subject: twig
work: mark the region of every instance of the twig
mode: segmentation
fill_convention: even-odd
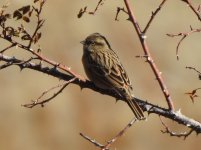
[[[150,26],[150,25],[154,19],[157,14],[161,9],[167,0],[163,0],[158,7],[153,13],[152,11],[151,17],[147,24],[146,25],[146,26],[142,32],[144,34],[145,34]]]
[[[93,12],[90,12],[88,13],[94,15],[100,6],[101,5],[103,5],[103,1],[105,0],[99,0],[99,1],[96,7]]]
[[[141,43],[144,53],[145,56],[147,56],[146,59],[150,66],[152,70],[153,71],[156,78],[165,97],[169,108],[170,110],[174,110],[174,105],[168,90],[163,79],[161,75],[161,73],[158,68],[154,62],[147,44],[145,38],[146,37],[142,32],[139,26],[136,18],[135,17],[130,5],[129,0],[124,0],[124,2],[126,6],[129,16],[130,20],[132,23],[136,31]]]
[[[201,16],[199,7],[201,6],[199,4],[198,9],[195,8],[191,2],[191,0],[181,0],[184,2],[188,4],[188,5],[191,9],[196,15],[197,16],[199,21],[201,21]]]
[[[193,33],[197,32],[201,32],[201,28],[197,29],[192,29],[191,25],[190,28],[191,30],[189,32],[185,32],[181,33],[183,32],[176,34],[165,34],[170,37],[175,37],[182,36],[182,37],[179,41],[176,48],[176,52],[177,60],[179,60],[179,49],[180,45],[184,39]]]
[[[106,142],[108,143],[104,145],[103,145],[96,141],[97,140],[92,139],[88,136],[85,135],[81,133],[80,134],[83,138],[94,144],[96,146],[100,148],[102,149],[100,150],[109,150],[109,149],[115,141],[117,141],[124,133],[125,135],[125,133],[133,124],[133,123],[137,121],[138,120],[134,118],[134,119],[127,124],[125,128],[124,128],[119,132],[117,132],[119,133],[110,140]]]
[[[190,92],[186,92],[185,94],[189,95],[189,96],[193,103],[194,103],[194,100],[197,96],[198,98],[197,91],[201,89],[201,88],[197,88],[195,89]]]
[[[89,11],[88,13],[87,8],[87,6],[85,6],[85,7],[80,9],[79,13],[77,15],[78,18],[81,18],[85,12],[86,13],[87,13],[91,15],[94,15],[97,11],[100,6],[104,4],[103,1],[105,0],[99,0],[94,10],[95,11]]]
[[[92,139],[88,136],[83,134],[84,133],[80,133],[81,136],[88,141],[98,147],[102,149],[103,147],[104,149],[104,145],[103,145],[99,143],[94,139]]]
[[[33,6],[33,8],[37,14],[36,13],[37,20],[37,24],[34,32],[30,39],[29,43],[27,47],[30,48],[33,42],[35,37],[39,30],[43,25],[44,24],[44,20],[42,19],[40,19],[40,15],[41,13],[46,0],[42,0],[44,1],[40,3],[40,5],[39,9],[35,9]]]
[[[190,135],[191,135],[194,130],[192,129],[191,128],[189,132],[184,132],[178,133],[171,131],[171,129],[165,124],[160,116],[159,117],[162,124],[165,128],[165,130],[161,130],[162,133],[167,133],[171,136],[179,137],[183,137],[184,139],[184,140]]]
[[[73,78],[69,80],[64,82],[64,83],[53,87],[43,92],[36,100],[32,101],[32,103],[28,104],[23,104],[22,106],[29,108],[32,108],[37,105],[41,105],[41,107],[44,107],[44,104],[48,102],[60,94],[67,86],[68,85],[74,81],[75,81],[76,78]],[[44,95],[45,95],[51,91],[57,88],[58,88],[61,87],[59,90],[50,97],[41,101],[40,101]]]
[[[8,50],[13,47],[17,45],[16,44],[12,44],[2,50],[1,49],[0,53],[6,52],[4,51]]]
[[[195,71],[200,75],[201,75],[201,72],[195,68],[193,67],[186,66],[186,69],[191,69]]]
[[[102,150],[106,150],[109,149],[109,148],[116,140],[117,142],[117,138],[118,140],[124,133],[125,135],[125,133],[133,124],[133,123],[137,121],[137,120],[135,117],[133,120],[128,123],[126,127],[121,130],[118,134],[109,141],[107,143]]]
[[[123,8],[117,7],[117,13],[116,11],[115,21],[120,21],[118,20],[118,16],[120,12],[121,11],[122,11],[127,14],[129,13],[124,9],[124,6]]]
[[[21,48],[30,52],[34,55],[38,57],[38,59],[39,59],[52,65],[55,67],[59,68],[64,71],[65,71],[70,74],[79,79],[80,80],[85,81],[85,78],[81,76],[76,74],[76,73],[71,70],[71,68],[65,66],[65,65],[59,63],[53,62],[55,61],[50,60],[42,55],[40,52],[39,50],[39,52],[30,48],[27,46],[25,46],[17,42],[12,39],[5,39],[5,37],[4,36],[0,34],[0,38],[4,39],[11,43],[16,45],[20,48]]]

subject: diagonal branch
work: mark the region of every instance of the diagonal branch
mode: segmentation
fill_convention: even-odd
[[[152,57],[146,41],[145,39],[146,37],[141,30],[133,12],[131,8],[129,0],[124,0],[124,2],[128,11],[128,13],[130,20],[132,23],[136,31],[141,43],[144,53],[145,57],[151,68],[154,73],[155,76],[165,97],[169,108],[170,110],[174,110],[174,105],[171,97],[169,92],[161,75],[161,73],[158,68],[154,62],[154,61]]]
[[[69,84],[73,82],[76,78],[73,78],[69,80],[64,82],[64,83],[51,88],[48,90],[44,91],[41,95],[42,96],[39,96],[36,100],[32,101],[32,103],[21,105],[28,108],[32,108],[36,106],[37,105],[41,105],[41,107],[44,107],[44,104],[50,101],[60,94]],[[59,90],[50,97],[41,101],[40,101],[44,95],[45,95],[51,91],[57,88],[58,88],[61,87]]]
[[[131,120],[126,126],[127,127],[124,127],[121,131],[117,133],[118,134],[114,136],[111,140],[107,141],[107,144],[103,145],[99,143],[95,140],[90,138],[90,137],[85,135],[82,133],[80,133],[81,136],[88,141],[92,143],[96,146],[100,148],[102,149],[100,150],[109,150],[109,149],[112,145],[113,143],[117,141],[117,139],[119,139],[124,133],[125,135],[125,132],[138,120],[134,118],[134,119]]]
[[[167,0],[163,0],[155,11],[153,12],[152,13],[151,17],[146,26],[142,32],[144,34],[145,34],[150,26],[150,25],[154,19],[157,14],[161,9]]]
[[[188,5],[191,9],[196,15],[197,16],[199,21],[201,21],[201,14],[200,10],[195,8],[192,3],[191,0],[181,0],[184,2],[188,4]],[[198,9],[200,7],[199,5]]]

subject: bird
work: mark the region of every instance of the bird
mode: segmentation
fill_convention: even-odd
[[[134,114],[136,118],[136,119],[141,120],[145,118],[142,110],[132,95],[131,91],[133,89],[129,78],[118,56],[112,48],[108,41],[104,36],[99,33],[93,33],[86,37],[85,40],[81,41],[81,44],[83,44],[83,50],[82,61],[86,75],[96,86],[102,89],[110,90],[114,91],[119,95],[121,96],[131,109]]]

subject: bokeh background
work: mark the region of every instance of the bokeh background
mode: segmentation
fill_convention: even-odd
[[[126,104],[122,102],[115,102],[114,98],[94,92],[88,89],[81,90],[77,85],[70,85],[58,96],[43,108],[37,107],[30,109],[22,107],[21,104],[29,103],[31,99],[36,99],[42,92],[59,83],[58,79],[35,71],[26,69],[22,71],[15,66],[0,71],[0,97],[1,101],[0,110],[0,149],[3,150],[69,150],[93,150],[97,148],[82,138],[79,134],[81,132],[103,143],[110,139],[119,131],[132,119],[133,115]],[[42,31],[43,36],[40,42],[44,55],[50,59],[64,64],[70,67],[79,74],[86,77],[81,61],[82,51],[82,46],[79,42],[88,35],[94,32],[99,32],[106,36],[113,48],[118,54],[132,81],[135,95],[152,103],[165,107],[168,107],[157,82],[148,64],[142,59],[134,57],[137,55],[143,55],[142,49],[132,24],[126,20],[127,16],[122,13],[118,16],[120,21],[114,21],[117,6],[124,7],[123,1],[105,1],[105,5],[101,6],[95,15],[85,15],[78,20],[77,15],[81,8],[88,6],[88,10],[93,11],[98,1],[90,0],[78,0],[74,1],[66,0],[61,0],[53,1],[47,0],[43,12],[42,16],[46,21]],[[171,38],[166,36],[167,33],[175,33],[189,31],[189,26],[196,28],[200,27],[200,23],[187,5],[181,1],[169,0],[153,22],[147,34],[147,41],[154,59],[160,70],[174,101],[176,110],[181,110],[182,113],[197,120],[201,119],[200,111],[201,97],[196,98],[194,105],[185,93],[201,86],[201,81],[199,81],[196,73],[192,71],[185,69],[185,66],[193,66],[201,70],[200,62],[201,58],[201,54],[200,33],[193,34],[184,40],[180,48],[180,61],[176,60],[175,50],[179,38]],[[113,148],[128,150],[135,149],[145,150],[158,149],[168,150],[171,149],[180,149],[185,150],[201,148],[201,136],[194,133],[184,141],[182,138],[171,137],[167,134],[162,134],[160,130],[164,129],[157,115],[150,115],[147,121],[138,122],[133,125],[126,134],[122,137],[114,144]],[[144,27],[147,21],[150,17],[151,11],[155,10],[161,0],[145,0],[143,1],[133,1],[132,4],[137,18],[141,27]],[[28,4],[32,4],[32,0],[10,0],[9,4],[8,12],[12,12],[16,9]],[[189,131],[184,127],[167,119],[163,119],[173,131],[180,132]],[[28,55],[19,49],[12,49],[7,55],[15,55],[26,60]],[[30,23],[27,27],[31,32],[35,25],[34,23]],[[0,49],[2,49],[7,43],[1,39]],[[198,6],[200,0],[194,0],[193,3]],[[8,2],[3,0],[0,3],[1,6]]]

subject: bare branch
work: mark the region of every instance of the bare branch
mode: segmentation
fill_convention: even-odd
[[[197,88],[195,89],[190,92],[186,92],[185,94],[189,95],[189,96],[193,103],[194,103],[194,99],[197,97],[200,97],[197,95],[197,91],[201,89],[201,88]]]
[[[2,53],[6,51],[15,46],[16,46],[16,44],[12,44],[2,50],[1,49],[0,53]]]
[[[182,1],[188,4],[188,5],[191,9],[196,15],[199,21],[201,21],[201,14],[200,10],[200,6],[199,4],[198,9],[195,8],[192,3],[191,0],[180,0]]]
[[[186,132],[176,133],[172,131],[171,130],[164,122],[160,116],[160,120],[162,124],[165,128],[165,130],[161,130],[162,133],[166,133],[170,135],[171,136],[179,137],[183,137],[184,139],[184,140],[190,135],[191,135],[194,130],[192,129],[191,128],[189,132]]]
[[[100,6],[104,4],[104,1],[103,3],[104,0],[99,0],[94,10],[95,11],[90,11],[88,12],[87,10],[87,6],[85,6],[85,7],[80,9],[79,13],[77,15],[78,18],[81,18],[82,17],[84,13],[89,13],[87,14],[94,15],[96,13]]]
[[[193,67],[186,67],[187,69],[191,69],[198,73],[199,80],[201,80],[201,72],[195,68]]]
[[[176,52],[177,60],[179,60],[179,49],[180,45],[184,39],[193,33],[197,32],[201,32],[201,28],[197,29],[192,29],[192,28],[190,25],[191,30],[189,32],[185,32],[181,33],[183,32],[176,34],[165,34],[170,37],[175,37],[182,36],[182,37],[179,41],[176,48]]]
[[[109,149],[115,141],[117,141],[124,133],[125,135],[125,133],[133,124],[134,123],[138,120],[134,118],[133,120],[128,123],[130,124],[127,124],[125,128],[124,128],[119,132],[117,132],[119,133],[110,140],[106,142],[108,143],[104,145],[103,145],[99,143],[95,140],[90,138],[90,137],[85,135],[81,133],[80,134],[83,138],[94,144],[96,146],[100,148],[102,149],[100,150],[109,150]]]
[[[149,64],[152,70],[153,71],[156,78],[165,97],[169,108],[170,110],[174,110],[174,105],[171,97],[169,92],[163,79],[161,75],[161,73],[158,68],[154,62],[154,60],[151,55],[149,48],[146,42],[146,37],[141,30],[132,10],[130,4],[129,0],[124,0],[124,2],[126,6],[129,16],[130,20],[132,23],[136,31],[141,43],[144,53],[144,54],[146,57],[147,55],[146,60]]]
[[[146,26],[142,32],[144,35],[146,33],[152,22],[157,14],[161,9],[167,0],[163,0],[158,7],[153,13],[152,11],[151,17]]]
[[[115,21],[119,21],[118,18],[118,16],[121,11],[127,14],[129,13],[124,9],[124,6],[123,8],[117,7],[117,13],[116,11]]]
[[[73,82],[76,78],[73,78],[69,80],[64,82],[63,84],[60,84],[49,89],[43,92],[37,99],[32,101],[32,103],[26,104],[21,105],[28,108],[32,108],[38,105],[41,105],[41,107],[44,107],[44,104],[50,101],[61,93],[67,86],[68,85]],[[58,88],[61,87],[59,90],[50,97],[46,99],[42,100],[41,100],[44,95],[45,95],[51,91],[57,88]]]
[[[104,145],[103,145],[99,143],[94,139],[92,139],[88,136],[83,134],[84,133],[80,133],[81,136],[88,141],[98,147],[102,149],[104,148]],[[104,149],[107,150],[109,149]]]

